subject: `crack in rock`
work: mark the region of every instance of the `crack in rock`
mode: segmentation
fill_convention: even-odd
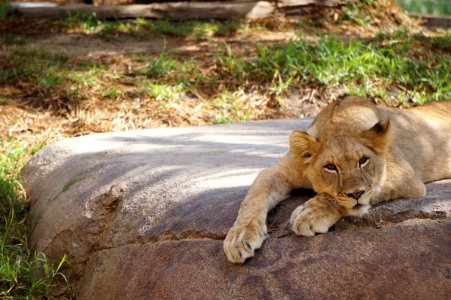
[[[373,228],[380,228],[394,224],[400,223],[411,220],[416,219],[422,219],[420,220],[428,219],[430,220],[445,219],[448,217],[446,211],[424,211],[413,209],[408,209],[410,210],[396,212],[395,210],[388,208],[381,207],[377,207],[366,215],[362,217],[347,217],[343,219],[335,225],[335,230],[342,229],[346,229],[351,227],[366,228],[368,227]]]
[[[447,219],[449,215],[445,208],[441,210],[422,210],[420,202],[414,199],[409,200],[396,200],[375,206],[370,210],[368,214],[362,217],[353,217],[351,216],[343,218],[328,231],[335,231],[360,228],[380,228],[414,219],[429,220]],[[268,232],[271,238],[282,238],[288,236],[295,236],[290,227],[289,221],[289,217],[294,209],[300,204],[294,200],[289,198],[286,203],[275,208],[268,216]],[[409,205],[419,205],[419,209],[407,207]]]
[[[206,240],[204,239],[213,240],[222,240],[225,238],[225,234],[218,233],[214,233],[207,230],[186,230],[181,232],[177,234],[171,230],[168,230],[159,235],[155,235],[139,239],[143,243],[150,243],[148,242],[155,243],[165,241],[171,241],[194,240]]]

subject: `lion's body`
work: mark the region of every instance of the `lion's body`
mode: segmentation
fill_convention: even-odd
[[[407,110],[402,110],[373,105],[361,97],[349,97],[345,100],[330,105],[321,111],[307,132],[294,131],[290,138],[290,152],[280,160],[278,164],[262,171],[254,182],[242,204],[236,222],[229,232],[224,243],[224,249],[229,261],[236,263],[241,263],[254,254],[254,250],[260,247],[266,236],[266,216],[269,210],[282,201],[293,188],[312,188],[319,194],[296,209],[292,214],[291,221],[293,231],[300,235],[311,236],[318,232],[325,232],[342,217],[348,215],[361,215],[367,212],[371,204],[394,199],[423,196],[426,191],[424,183],[451,177],[451,101],[445,101]]]
[[[399,149],[403,158],[411,165],[415,172],[424,183],[451,177],[451,101],[443,101],[405,111],[385,108],[380,109],[386,111],[392,121],[397,129],[393,141],[393,146]]]

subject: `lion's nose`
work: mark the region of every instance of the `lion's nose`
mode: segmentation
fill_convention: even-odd
[[[358,200],[362,195],[365,191],[363,190],[355,190],[354,192],[350,193],[347,194],[347,196],[355,199]]]

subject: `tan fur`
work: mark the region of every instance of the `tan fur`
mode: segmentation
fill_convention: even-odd
[[[224,242],[224,250],[228,260],[234,263],[242,263],[260,247],[266,237],[266,217],[268,212],[287,196],[293,188],[312,188],[319,194],[297,208],[292,214],[290,221],[293,230],[297,235],[310,236],[325,232],[343,216],[352,215],[360,216],[366,213],[372,204],[393,199],[423,196],[427,192],[424,183],[451,177],[451,101],[444,101],[406,110],[376,106],[362,97],[349,97],[340,102],[333,103],[321,111],[307,131],[294,131],[290,137],[290,152],[275,165],[264,170],[257,176],[241,206],[235,223],[228,233]]]

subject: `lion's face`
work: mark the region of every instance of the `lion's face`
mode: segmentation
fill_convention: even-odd
[[[315,191],[329,194],[335,198],[340,205],[348,209],[362,209],[369,204],[373,193],[379,191],[381,183],[385,174],[385,159],[371,149],[364,145],[354,138],[350,137],[335,137],[327,140],[319,147],[318,152],[313,156],[311,161],[306,170],[306,174],[312,184]]]
[[[316,192],[326,193],[334,197],[340,205],[346,208],[350,214],[359,215],[367,211],[373,194],[378,192],[385,178],[385,153],[389,143],[389,120],[385,122],[379,122],[369,129],[360,131],[355,129],[346,131],[342,126],[337,130],[329,128],[327,132],[318,137],[314,137],[302,131],[294,131],[290,138],[290,144],[291,150],[294,154],[303,158],[305,169],[304,173],[311,183]]]

